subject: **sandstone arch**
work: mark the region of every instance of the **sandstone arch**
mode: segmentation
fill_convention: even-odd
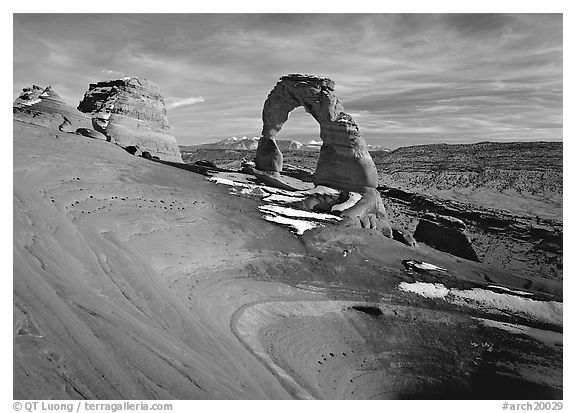
[[[271,173],[278,173],[282,171],[283,156],[275,141],[275,137],[286,121],[290,112],[301,105],[320,125],[320,137],[323,142],[318,161],[314,181],[315,185],[325,185],[340,189],[364,192],[368,188],[376,188],[378,184],[378,175],[373,161],[357,125],[350,115],[344,112],[344,107],[334,93],[335,82],[330,79],[311,75],[292,74],[282,77],[270,93],[264,104],[262,116],[263,123],[262,136],[259,142],[256,155],[256,168]]]

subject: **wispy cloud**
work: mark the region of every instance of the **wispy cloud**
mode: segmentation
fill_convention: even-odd
[[[173,97],[169,97],[165,99],[167,109],[173,109],[186,106],[192,105],[203,102],[206,100],[201,96],[199,97],[193,97],[183,98]]]
[[[179,143],[187,144],[233,136],[257,136],[262,126],[260,119],[263,103],[279,77],[290,72],[311,73],[331,77],[336,83],[336,93],[349,113],[353,113],[368,142],[392,146],[447,141],[468,142],[490,138],[512,139],[518,137],[547,139],[562,137],[563,57],[562,14],[408,14],[145,14],[45,14],[15,14],[14,19],[14,95],[29,84],[60,84],[67,96],[77,96],[75,105],[92,82],[115,77],[138,76],[147,78],[157,84],[167,98],[171,128]],[[309,115],[295,111],[280,132],[285,137],[318,138],[318,125]]]

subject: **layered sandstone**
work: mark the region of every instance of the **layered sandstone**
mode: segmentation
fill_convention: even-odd
[[[292,74],[281,77],[265,102],[262,115],[263,124],[262,137],[259,142],[256,157],[257,168],[271,173],[278,173],[282,171],[282,154],[274,138],[286,121],[290,112],[301,105],[320,125],[320,136],[323,142],[314,179],[315,184],[329,186],[343,190],[362,191],[367,188],[377,188],[378,178],[376,168],[357,125],[350,115],[346,114],[343,106],[334,93],[335,83],[330,79],[311,75]]]
[[[79,110],[92,116],[92,123],[95,129],[105,134],[108,140],[124,147],[129,146],[135,146],[142,151],[146,151],[166,161],[183,162],[175,139],[170,132],[164,99],[159,89],[154,83],[142,78],[131,77],[118,80],[105,81],[90,85],[78,107]]]
[[[106,139],[101,133],[89,129],[91,122],[90,117],[72,107],[64,102],[62,98],[49,86],[45,88],[35,85],[24,88],[22,92],[13,104],[13,115],[15,120],[40,126],[58,129],[63,132],[75,133],[79,131],[89,131],[82,134],[89,133],[91,138]]]

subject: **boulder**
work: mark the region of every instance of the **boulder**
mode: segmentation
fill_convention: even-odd
[[[135,146],[130,145],[123,148],[132,155],[136,155],[138,148]]]
[[[465,224],[462,220],[453,217],[431,213],[425,213],[419,221],[414,234],[414,238],[418,241],[423,242],[432,247],[459,257],[474,261],[480,261],[472,246],[472,243]]]
[[[152,159],[152,156],[149,151],[143,151],[141,155],[141,157],[145,158],[146,159]]]
[[[75,132],[76,134],[95,139],[106,140],[106,136],[92,129],[86,128],[77,128]]]
[[[398,226],[393,225],[392,227],[391,225],[392,231],[393,239],[411,247],[417,247],[418,245],[416,241],[410,232],[405,229]]]
[[[377,188],[378,178],[376,168],[357,125],[349,114],[344,112],[344,107],[334,93],[335,84],[331,79],[310,75],[293,74],[282,77],[270,93],[264,104],[262,116],[263,123],[262,136],[259,141],[256,156],[256,165],[258,169],[274,174],[282,171],[282,154],[274,138],[286,121],[290,112],[297,107],[303,106],[320,125],[320,137],[323,141],[314,178],[315,185],[325,185],[344,190],[361,191],[365,188]]]
[[[109,140],[123,147],[132,146],[146,147],[152,155],[161,156],[165,160],[182,163],[181,155],[175,139],[170,133],[164,98],[157,86],[146,79],[131,77],[118,80],[105,81],[90,85],[78,107],[80,111],[91,115],[93,128],[106,135]]]

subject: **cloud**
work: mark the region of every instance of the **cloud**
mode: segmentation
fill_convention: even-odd
[[[375,144],[407,145],[451,140],[473,141],[495,136],[514,137],[527,133],[542,138],[562,136],[563,62],[563,23],[561,14],[223,14],[14,14],[14,96],[31,83],[44,85],[57,84],[76,104],[91,83],[115,76],[140,76],[155,82],[166,97],[171,128],[179,143],[189,144],[231,136],[258,136],[263,102],[281,75],[295,72],[315,74],[332,78],[336,83],[335,91],[347,111],[353,113],[366,140]],[[308,115],[294,112],[282,130],[286,137],[318,136],[318,126]]]
[[[169,97],[165,99],[166,105],[168,109],[174,109],[180,107],[192,105],[203,102],[206,100],[201,96],[199,97],[180,98],[176,97]]]

